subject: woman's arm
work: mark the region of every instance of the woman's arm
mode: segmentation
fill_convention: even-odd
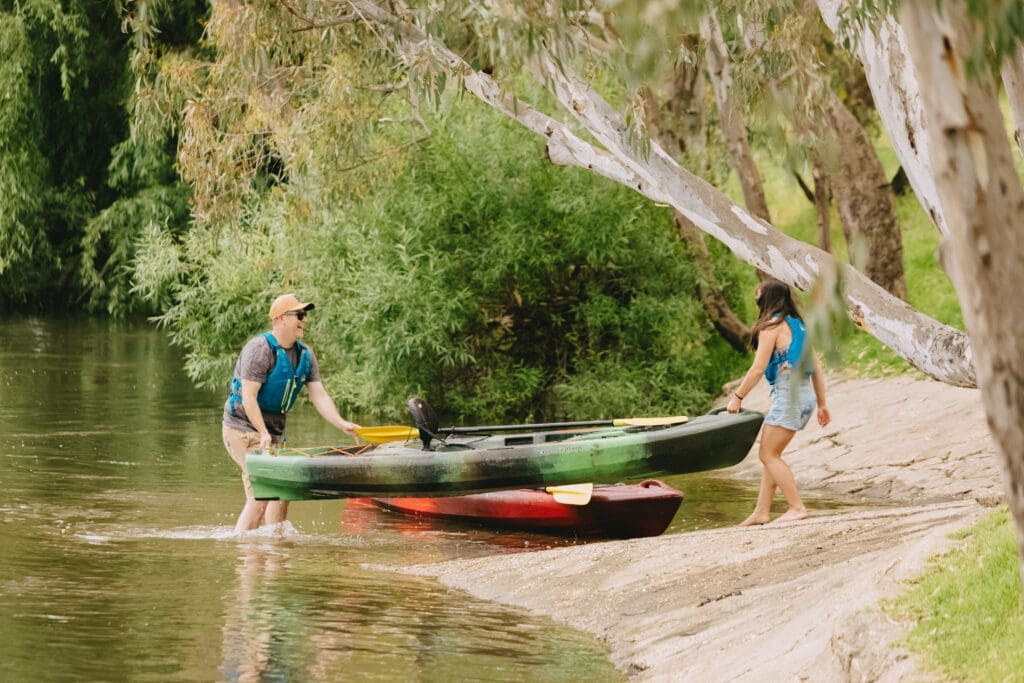
[[[826,404],[825,391],[824,376],[821,364],[817,356],[812,352],[814,367],[814,371],[812,375],[812,383],[816,396],[818,417],[818,421],[821,426],[826,426],[831,420],[830,412]]]
[[[730,399],[727,409],[731,414],[740,411],[741,402],[760,380],[768,364],[782,326],[776,326],[761,331],[758,336],[758,345],[752,365]]]

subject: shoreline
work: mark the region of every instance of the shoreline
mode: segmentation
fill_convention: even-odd
[[[815,511],[805,520],[745,528],[730,527],[408,567],[402,572],[435,578],[445,585],[487,599],[526,609],[591,634],[608,645],[613,664],[638,680],[693,679],[770,680],[901,680],[915,676],[914,657],[890,645],[903,631],[880,614],[878,601],[898,594],[905,582],[919,573],[929,558],[954,546],[949,534],[971,526],[1002,498],[1002,476],[977,392],[903,375],[884,379],[827,378],[828,402],[834,420],[826,429],[813,424],[796,435],[785,456],[802,492],[835,493],[893,507],[842,512]],[[741,464],[720,472],[726,476],[755,481],[761,476],[755,448]],[[762,381],[744,402],[745,407],[763,411],[768,407],[768,387]]]

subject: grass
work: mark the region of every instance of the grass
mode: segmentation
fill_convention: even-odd
[[[1021,605],[1021,591],[1018,558],[1014,529],[1005,507],[994,512],[964,534],[963,544],[955,550],[933,559],[923,576],[919,577],[909,591],[882,606],[887,614],[896,619],[914,624],[902,644],[921,656],[921,663],[945,678],[963,681],[1024,681],[1024,609]]]

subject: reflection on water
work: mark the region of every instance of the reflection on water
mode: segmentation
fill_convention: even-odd
[[[293,504],[289,523],[239,538],[232,529],[243,500],[237,470],[220,444],[220,394],[195,391],[180,371],[181,359],[157,330],[89,321],[0,320],[0,482],[7,496],[0,503],[0,680],[310,680],[373,679],[620,680],[603,647],[588,636],[545,620],[446,590],[430,580],[393,573],[380,568],[463,557],[529,550],[575,541],[534,535],[499,534],[476,528],[429,527],[415,520],[363,510],[346,510],[343,500]],[[290,422],[290,433],[308,443],[323,443],[337,436],[306,406]]]

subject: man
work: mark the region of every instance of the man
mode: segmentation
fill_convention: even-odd
[[[228,452],[241,469],[246,498],[246,503],[238,519],[235,530],[241,532],[258,528],[264,520],[268,526],[286,521],[288,501],[256,501],[245,466],[245,452],[255,449],[267,449],[283,441],[287,411],[292,407],[299,392],[306,385],[313,404],[326,421],[353,436],[358,425],[341,418],[333,401],[322,384],[317,360],[311,348],[301,342],[308,312],[315,308],[314,303],[304,303],[294,294],[285,294],[274,299],[269,311],[273,329],[251,339],[243,348],[235,367],[230,394],[224,408],[222,434]]]

